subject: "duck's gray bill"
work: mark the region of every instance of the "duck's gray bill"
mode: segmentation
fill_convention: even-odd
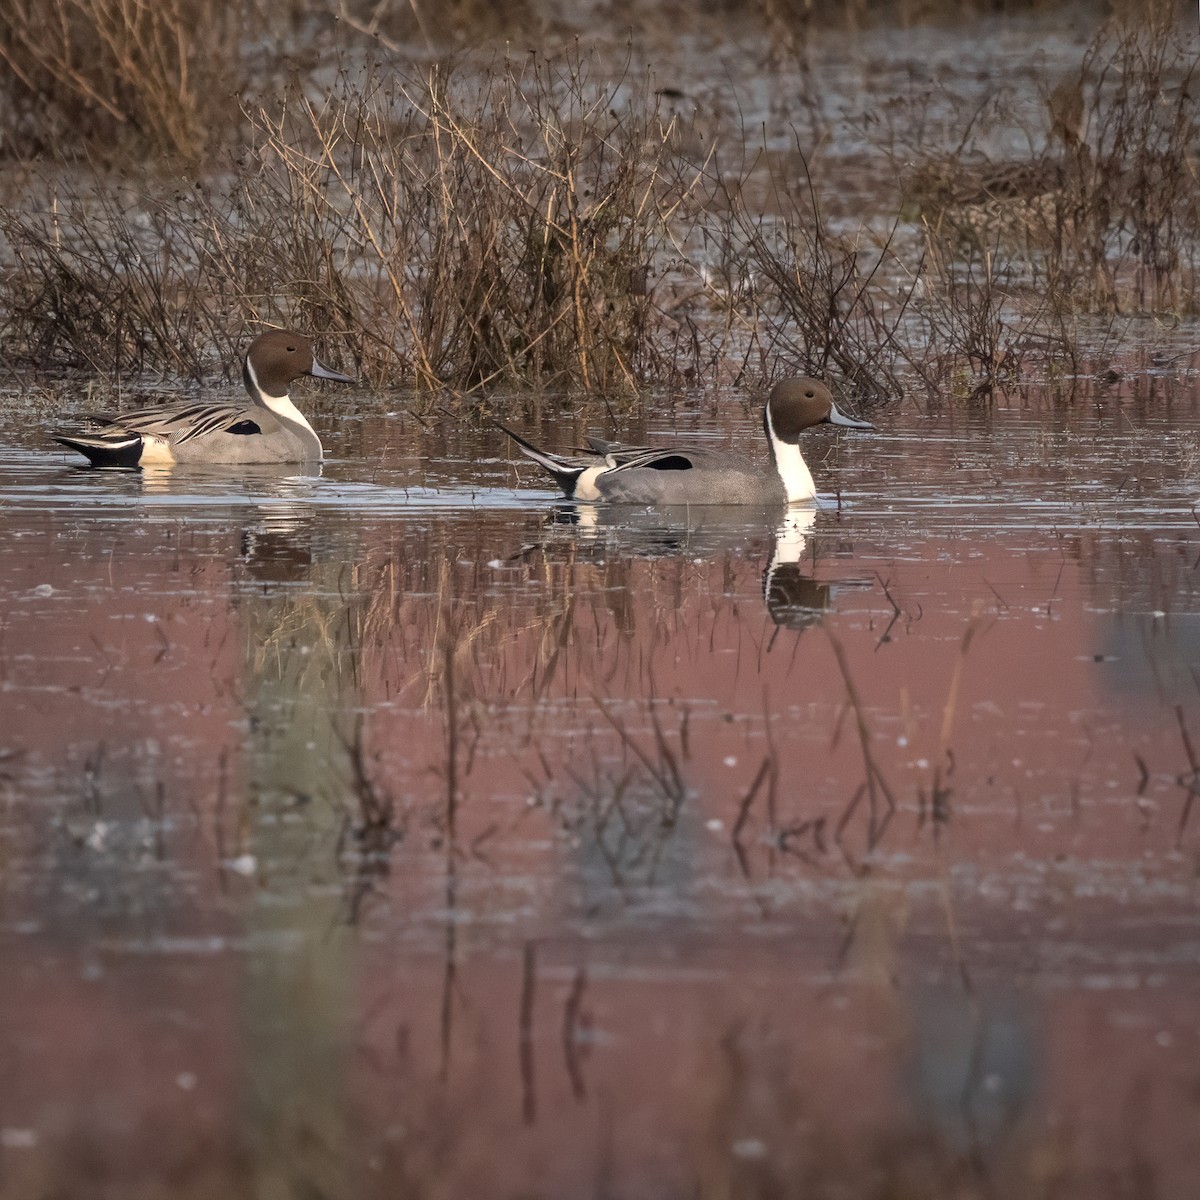
[[[324,366],[314,358],[309,374],[315,377],[332,381],[350,383],[358,382],[354,377],[338,372]]]
[[[865,430],[872,430],[876,428],[872,423],[847,416],[838,409],[835,405],[831,405],[829,420],[833,424],[844,427]]]

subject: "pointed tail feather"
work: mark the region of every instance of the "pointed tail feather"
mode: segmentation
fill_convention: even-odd
[[[81,434],[76,436],[53,435],[55,441],[84,455],[93,467],[137,467],[142,454],[143,442],[140,434],[99,434],[91,435]]]
[[[568,497],[574,497],[576,484],[586,467],[539,449],[521,436],[495,419],[494,424],[514,441],[526,456],[539,464],[552,476]]]

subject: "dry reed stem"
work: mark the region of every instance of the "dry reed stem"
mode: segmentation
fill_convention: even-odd
[[[90,139],[101,158],[112,149],[104,143],[137,140],[148,152],[197,159],[229,128],[232,106],[229,99],[239,84],[244,26],[260,22],[265,15],[255,7],[233,10],[212,0],[162,0],[154,5],[133,0],[49,0],[49,4],[27,0],[11,0],[0,24],[0,91],[17,117],[0,140],[53,147],[65,135]]]
[[[826,628],[827,634],[846,688],[848,705],[853,713],[866,775],[865,783],[859,789],[843,814],[835,830],[835,839],[841,842],[841,836],[862,797],[864,788],[869,801],[868,837],[867,842],[868,851],[873,850],[885,831],[897,807],[893,794],[874,757],[871,747],[871,734],[856,686],[851,675],[844,648],[835,635]],[[880,814],[880,796],[886,802],[887,808]]]

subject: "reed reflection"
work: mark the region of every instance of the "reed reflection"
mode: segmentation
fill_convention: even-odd
[[[314,1187],[329,1195],[344,1194],[346,1161],[321,1149],[344,1144],[347,1137],[346,1055],[353,1021],[355,943],[344,927],[336,854],[344,824],[356,712],[362,708],[358,651],[344,601],[346,559],[353,563],[358,549],[352,538],[337,553],[315,537],[313,508],[305,502],[306,480],[283,475],[269,494],[256,478],[255,518],[243,526],[231,594],[244,646],[240,686],[246,721],[244,751],[245,807],[235,863],[256,885],[245,893],[245,929],[254,951],[245,956],[241,998],[240,1123],[251,1154],[257,1192],[282,1192]]]

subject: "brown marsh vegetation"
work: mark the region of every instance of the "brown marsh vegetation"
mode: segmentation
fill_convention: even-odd
[[[637,388],[755,382],[789,368],[827,375],[868,402],[898,395],[979,395],[1029,379],[1107,370],[1113,316],[1173,318],[1196,310],[1200,191],[1196,185],[1195,32],[1168,3],[1115,9],[1067,74],[1038,80],[1039,104],[1024,89],[989,86],[967,104],[934,86],[865,96],[854,185],[847,190],[813,61],[827,40],[878,18],[871,6],[752,6],[707,16],[763,31],[790,29],[761,64],[782,97],[764,118],[741,108],[736,88],[716,106],[664,86],[628,44],[566,40],[563,20],[515,6],[507,29],[541,21],[550,48],[439,49],[478,18],[473,4],[452,5],[433,29],[417,5],[329,13],[251,5],[237,12],[196,0],[147,7],[122,0],[57,0],[49,27],[28,3],[0,18],[0,94],[15,116],[0,145],[5,158],[0,218],[0,358],[10,369],[118,375],[146,370],[199,380],[235,359],[249,325],[281,322],[315,330],[374,387],[409,387],[444,398],[517,385],[631,396]],[[911,4],[898,16],[906,22],[932,14]]]

